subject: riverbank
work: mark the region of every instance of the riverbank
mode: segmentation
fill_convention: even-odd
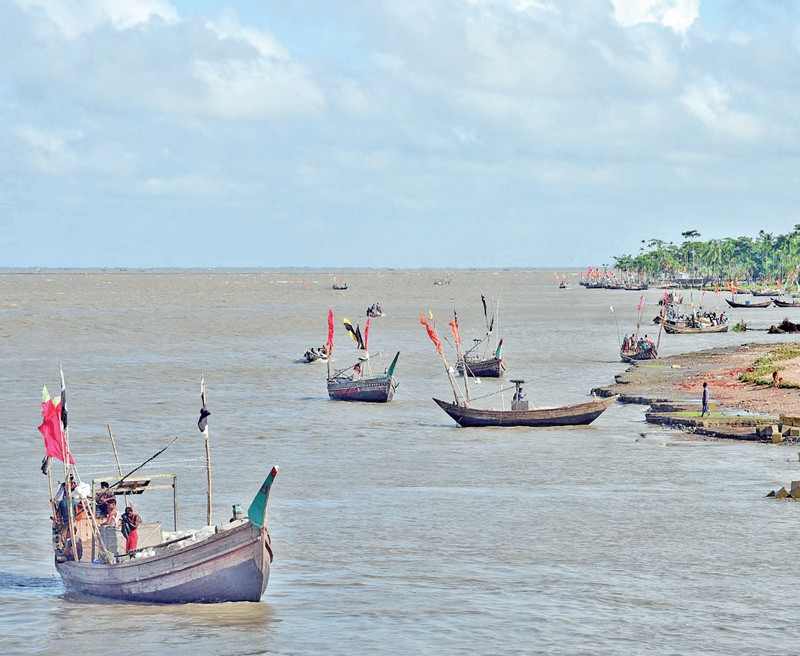
[[[800,395],[794,386],[800,384],[800,347],[795,345],[745,344],[740,346],[720,348],[672,356],[631,366],[627,371],[615,377],[615,384],[591,390],[598,396],[620,395],[620,402],[649,405],[648,422],[675,426],[696,434],[735,439],[769,439],[758,430],[765,426],[793,422],[786,417],[800,417]],[[699,417],[703,383],[707,383],[714,411],[710,417]],[[778,371],[781,387],[771,385],[773,370]]]

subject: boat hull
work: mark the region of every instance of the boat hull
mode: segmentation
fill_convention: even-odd
[[[461,362],[456,366],[459,372],[462,376],[466,370],[468,376],[473,377],[502,378],[505,370],[505,363],[503,358],[498,359],[493,357],[483,360],[466,360],[466,362]]]
[[[800,302],[791,302],[781,301],[773,298],[773,303],[777,306],[783,308],[800,307]]]
[[[207,539],[163,554],[109,565],[69,561],[55,564],[67,590],[100,597],[130,601],[156,603],[208,603],[246,601],[256,602],[260,600],[267,586],[270,570],[270,554],[265,543],[269,536],[257,525],[247,522],[240,527],[222,532]]]
[[[516,426],[533,427],[542,427],[588,425],[593,421],[618,399],[618,395],[591,402],[557,408],[545,408],[529,410],[488,410],[469,408],[439,400],[433,399],[442,409],[462,427]]]
[[[771,300],[760,302],[751,302],[741,303],[732,301],[726,298],[726,301],[730,307],[739,308],[765,308],[770,306],[774,302]]]
[[[671,334],[709,333],[718,333],[727,332],[729,328],[728,322],[721,324],[696,327],[683,326],[665,321],[663,325],[665,331]]]
[[[620,356],[623,361],[629,363],[634,363],[640,361],[653,360],[658,358],[657,350],[654,348],[638,351],[627,351],[623,349],[620,350]]]
[[[353,380],[339,379],[328,379],[327,384],[330,399],[342,401],[383,403],[391,401],[398,383],[393,376],[382,375],[377,377]]]

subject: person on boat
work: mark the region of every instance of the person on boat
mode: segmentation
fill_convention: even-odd
[[[523,391],[523,389],[521,385],[514,394],[512,398],[513,401],[523,401],[526,397],[527,396]]]
[[[109,483],[104,480],[101,484],[101,490],[96,494],[95,499],[96,514],[99,516],[105,516],[108,512],[108,503],[110,500],[115,498],[114,493],[110,490]]]
[[[127,506],[121,520],[122,531],[123,535],[126,539],[126,552],[128,553],[136,549],[138,542],[138,528],[141,522],[140,517],[134,513],[132,507]]]
[[[118,517],[118,514],[116,508],[116,502],[115,498],[111,498],[107,503],[107,511],[104,519],[101,523],[101,525],[116,526]]]
[[[703,383],[702,404],[702,408],[700,416],[709,415],[710,417],[709,402],[709,396],[710,394],[706,382]]]
[[[76,536],[75,541],[77,548],[77,560],[72,547],[72,538],[68,538],[66,539],[64,548],[56,555],[56,561],[62,563],[69,561],[81,560],[83,553],[82,541],[80,537]]]

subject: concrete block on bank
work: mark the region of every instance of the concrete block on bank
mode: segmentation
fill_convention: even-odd
[[[774,432],[772,435],[772,443],[777,444],[778,444],[782,443],[783,439],[783,435],[782,435],[779,430],[778,432]]]
[[[780,415],[779,419],[781,423],[785,426],[795,426],[800,427],[800,416],[796,415]]]
[[[769,497],[773,497],[773,499],[776,495],[776,493],[773,489],[773,491],[771,491],[766,495],[769,499]]]
[[[784,428],[783,435],[785,437],[797,438],[800,437],[800,427],[794,426],[789,426]]]
[[[789,497],[789,493],[786,491],[785,487],[783,487],[776,493],[775,494],[775,498],[780,499],[786,498]]]

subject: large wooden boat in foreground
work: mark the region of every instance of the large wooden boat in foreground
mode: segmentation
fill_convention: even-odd
[[[120,479],[111,485],[82,481],[69,448],[65,391],[62,373],[62,394],[53,401],[43,389],[42,415],[44,420],[40,429],[45,438],[47,474],[50,482],[53,529],[52,533],[55,567],[68,591],[118,600],[152,603],[210,603],[260,600],[267,586],[273,557],[267,521],[267,506],[270,490],[278,469],[274,466],[250,505],[246,518],[242,517],[240,505],[234,504],[234,517],[230,522],[214,526],[211,522],[211,477],[205,387],[201,382],[202,409],[198,426],[206,440],[207,496],[207,526],[200,531],[178,532],[177,476],[173,474],[134,474],[165,451],[177,438],[128,474],[124,475],[117,459]],[[119,524],[101,521],[105,511],[98,513],[99,509],[118,499],[129,505],[131,496],[160,489],[172,489],[174,534],[164,536],[160,522],[137,523],[138,544],[127,544]],[[50,463],[56,458],[64,463],[64,482],[58,494],[53,495]],[[103,489],[103,497],[95,495],[96,485]]]
[[[171,550],[157,545],[149,548],[156,553],[145,558],[128,558],[112,564],[93,563],[84,543],[84,560],[56,562],[55,566],[67,590],[88,595],[131,601],[155,603],[206,603],[247,601],[256,602],[260,600],[268,584],[272,554],[269,534],[266,528],[248,519],[241,520],[218,526],[214,535],[201,541]]]
[[[452,418],[462,427],[512,426],[538,427],[588,425],[593,421],[618,399],[618,395],[575,405],[553,408],[542,408],[501,410],[479,409],[460,404],[450,403],[434,398],[433,400]],[[518,401],[514,406],[519,407]]]

